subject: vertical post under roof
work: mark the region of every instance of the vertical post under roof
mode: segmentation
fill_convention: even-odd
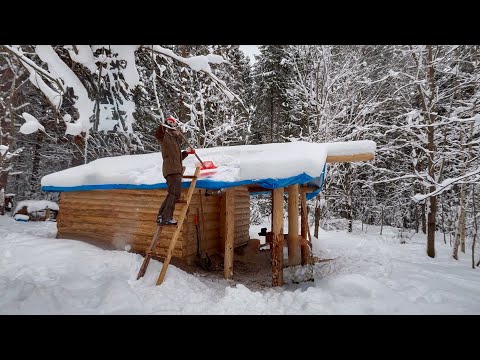
[[[301,239],[302,237],[301,246],[301,264],[304,265],[308,264],[310,256],[310,251],[307,240],[308,228],[308,219],[306,199],[306,194],[303,190],[301,193]]]
[[[272,231],[273,235],[272,244],[272,286],[283,286],[283,201],[284,187],[274,189],[272,198],[273,202],[273,218]]]
[[[289,185],[287,189],[288,191],[288,265],[291,266],[296,265],[300,265],[301,261],[301,256],[299,236],[299,225],[298,221],[299,215],[298,208],[299,210],[299,203],[298,199],[299,191],[299,184]]]
[[[234,247],[234,211],[235,207],[234,200],[234,194],[235,188],[227,188],[225,192],[225,218],[224,237],[225,241],[224,264],[224,277],[230,279],[233,277],[233,269]]]

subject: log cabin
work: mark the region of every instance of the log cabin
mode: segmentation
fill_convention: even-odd
[[[322,144],[297,141],[296,142],[209,148],[196,150],[199,157],[213,162],[218,168],[201,172],[178,239],[173,252],[173,257],[190,261],[199,253],[221,253],[224,258],[224,274],[226,278],[233,278],[233,249],[249,242],[250,214],[250,197],[251,193],[266,192],[272,194],[272,282],[273,286],[283,284],[282,274],[283,258],[283,195],[288,192],[288,263],[293,265],[307,262],[307,235],[306,200],[315,197],[322,189],[327,163],[373,160],[376,144],[372,141],[358,141]],[[57,238],[82,240],[104,248],[119,249],[145,254],[157,226],[155,221],[158,210],[166,195],[166,181],[162,174],[162,153],[140,154],[98,159],[89,163],[44,176],[41,182],[43,191],[60,192],[59,213],[57,219]],[[165,226],[154,253],[159,257],[165,256],[175,227]],[[198,162],[193,155],[183,161],[186,168],[185,173],[193,173]],[[190,179],[182,181],[182,197],[189,186]],[[184,204],[178,202],[175,208],[174,217],[178,216]],[[297,223],[300,216],[301,226]]]

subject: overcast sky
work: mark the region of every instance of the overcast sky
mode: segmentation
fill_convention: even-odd
[[[258,45],[240,45],[240,49],[245,53],[246,57],[247,55],[250,59],[250,63],[253,64],[254,62],[254,54],[259,54]]]

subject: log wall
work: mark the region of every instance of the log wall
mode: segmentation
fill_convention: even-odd
[[[144,254],[150,243],[156,228],[155,220],[158,210],[166,195],[166,189],[157,189],[153,190],[96,190],[61,193],[57,221],[57,238],[82,240],[94,244],[103,248],[124,250],[128,244],[132,251]],[[198,208],[200,216],[198,227],[200,238],[200,250],[210,253],[222,249],[223,243],[221,232],[223,225],[222,206],[223,196],[205,196],[205,189],[195,189],[180,236],[174,250],[173,257],[184,258],[194,256],[197,252],[197,230],[194,221]],[[247,243],[249,235],[248,231],[250,215],[249,200],[249,194],[246,186],[235,190],[236,202],[235,215],[235,246]],[[163,228],[159,243],[156,249],[159,255],[165,256],[171,238],[175,229],[172,225]],[[186,204],[177,203],[173,217],[177,219],[182,208]],[[182,196],[186,195],[187,189],[182,189]]]

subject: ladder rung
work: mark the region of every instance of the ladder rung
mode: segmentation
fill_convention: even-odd
[[[193,179],[197,179],[197,176],[191,175],[182,175],[182,178]]]
[[[179,200],[175,203],[184,204],[188,203],[187,202],[187,200]]]

